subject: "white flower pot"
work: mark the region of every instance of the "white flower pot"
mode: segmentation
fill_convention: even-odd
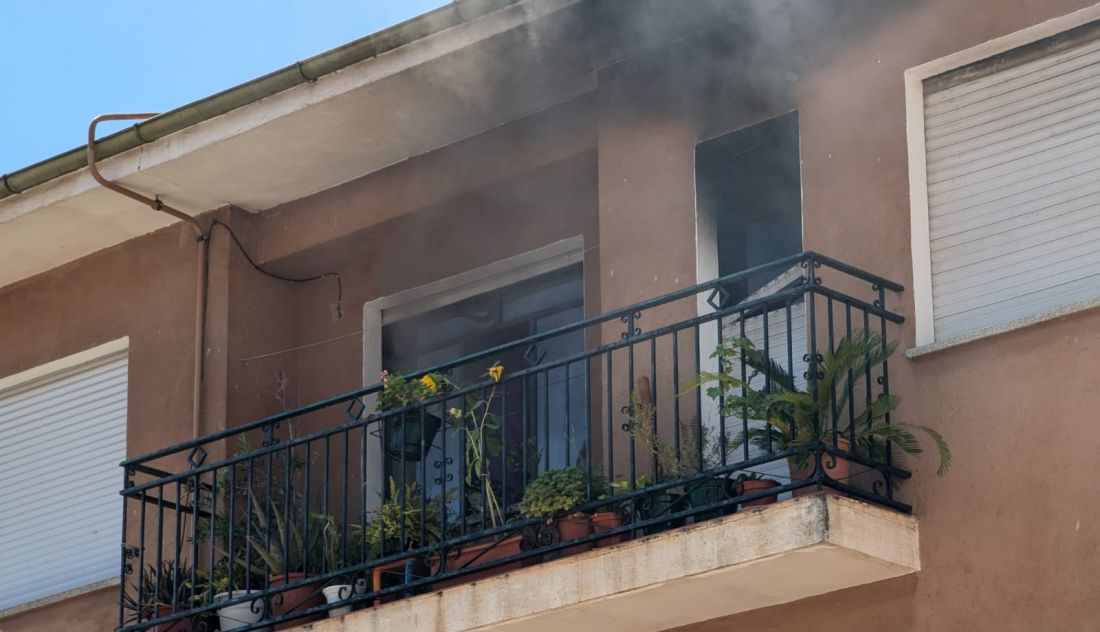
[[[322,589],[324,595],[328,604],[332,604],[340,602],[347,599],[353,595],[354,587],[349,584],[343,584],[329,586]],[[337,618],[350,613],[352,609],[351,605],[347,605],[341,607],[329,609],[328,614],[328,618]]]
[[[221,632],[227,632],[262,621],[267,616],[267,609],[266,602],[261,596],[251,601],[229,605],[218,609],[219,622]],[[214,598],[214,602],[226,601],[259,591],[238,591],[218,593]],[[272,628],[270,626],[258,630],[260,632],[271,632]]]

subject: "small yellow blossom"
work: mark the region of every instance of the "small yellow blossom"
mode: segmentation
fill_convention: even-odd
[[[495,364],[488,369],[488,375],[492,378],[494,382],[498,382],[501,378],[504,368],[501,364]]]
[[[428,389],[430,393],[436,393],[438,389],[438,385],[434,378],[430,375],[425,375],[419,380],[424,387]]]
[[[459,419],[463,417],[463,413],[458,407],[453,407],[448,410],[448,414],[454,419]]]

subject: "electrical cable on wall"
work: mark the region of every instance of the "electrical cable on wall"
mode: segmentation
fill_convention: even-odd
[[[215,219],[211,224],[208,234],[212,233],[215,226],[220,226],[226,231],[250,265],[261,274],[282,281],[296,284],[316,281],[328,278],[335,278],[337,287],[337,295],[336,302],[332,305],[333,311],[333,320],[339,320],[342,316],[342,279],[340,274],[336,272],[327,272],[312,276],[296,278],[282,275],[266,270],[254,260],[232,228],[227,224]]]

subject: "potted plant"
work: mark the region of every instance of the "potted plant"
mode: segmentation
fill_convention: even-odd
[[[349,539],[360,543],[365,542],[364,559],[392,556],[397,553],[419,549],[438,543],[442,537],[443,498],[423,499],[421,490],[414,481],[402,487],[391,477],[388,482],[388,494],[382,495],[382,502],[372,520],[363,525],[352,525],[349,530]],[[384,581],[386,573],[402,573],[407,565],[411,564],[415,574],[426,574],[425,563],[421,556],[403,558],[381,565],[373,567],[369,578],[370,590],[376,592],[384,588]],[[374,600],[376,604],[396,600],[397,594]]]
[[[589,517],[582,513],[578,513],[573,510],[587,500],[587,479],[584,472],[574,466],[560,469],[550,469],[543,473],[528,485],[520,503],[521,515],[528,518],[540,518],[553,525],[559,536],[561,542],[567,542],[585,537],[593,533],[593,527]],[[595,544],[589,542],[564,549],[563,554],[567,555],[590,550]]]
[[[442,424],[442,419],[422,408],[399,414],[395,413],[384,417],[382,430],[384,450],[390,458],[418,463],[433,443],[436,435]],[[392,374],[384,370],[381,374],[383,389],[377,399],[376,411],[383,412],[414,406],[443,394],[445,386],[449,383],[444,375],[437,373],[428,373],[411,380],[398,374]]]
[[[471,501],[465,505],[472,510],[482,529],[493,529],[502,525],[505,519],[491,474],[495,459],[502,455],[502,442],[496,434],[501,427],[501,418],[491,410],[504,369],[499,363],[494,363],[485,374],[491,382],[488,394],[483,397],[468,394],[464,408],[451,407],[447,414],[450,428],[463,435],[465,467],[464,493]],[[453,554],[431,556],[428,561],[432,573],[458,569],[485,564],[521,553],[523,540],[523,535],[512,535],[487,542],[468,545],[460,548]],[[437,583],[438,588],[506,572],[520,567],[520,561]]]
[[[656,422],[656,410],[648,395],[648,381],[639,386],[640,397],[633,398],[627,409],[628,420],[627,429],[636,442],[652,455],[656,465],[655,475],[657,482],[691,477],[718,465],[720,461],[717,443],[712,440],[710,427],[703,426],[701,431],[691,423],[681,428],[679,447],[659,436]],[[729,497],[727,480],[720,476],[691,481],[686,484],[641,497],[637,506],[643,520],[689,508],[709,507]],[[735,507],[731,506],[696,512],[692,520],[699,521],[716,517],[733,511]],[[681,519],[647,528],[647,534],[684,523]],[[701,458],[703,467],[698,469]]]
[[[233,464],[237,474],[232,477],[230,467],[219,471],[217,489],[222,490],[223,498],[216,506],[223,508],[244,499],[246,504],[237,514],[232,525],[223,514],[211,523],[200,521],[196,525],[198,539],[215,538],[214,547],[224,559],[231,560],[246,572],[267,577],[267,586],[272,589],[294,584],[301,584],[269,595],[269,611],[275,617],[316,607],[325,603],[319,582],[304,582],[309,574],[320,572],[324,555],[323,536],[329,517],[323,514],[308,512],[306,500],[296,486],[284,484],[285,480],[297,480],[304,463],[301,458],[288,454],[282,459],[273,459],[270,470],[265,474],[262,468],[249,468],[247,460]],[[287,629],[320,619],[323,615],[312,615],[278,624],[276,630]],[[248,454],[252,449],[242,436],[237,453]],[[228,552],[221,545],[229,542],[230,531],[237,550]],[[253,586],[264,586],[261,580]]]
[[[379,532],[369,522],[365,525],[352,524],[345,530],[333,516],[328,516],[323,535],[323,545],[327,571],[343,567],[357,566],[378,555]],[[328,605],[339,604],[358,594],[364,594],[368,591],[366,579],[350,574],[340,576],[326,583],[322,593]],[[328,618],[338,618],[352,611],[352,605],[348,604],[328,609]]]
[[[811,452],[834,446],[842,453],[864,452],[879,462],[884,460],[886,440],[907,454],[917,455],[924,451],[915,433],[922,433],[932,441],[939,455],[938,475],[944,475],[951,464],[951,454],[945,439],[932,428],[885,419],[902,401],[896,394],[880,394],[849,422],[847,415],[840,414],[850,405],[849,393],[857,392],[859,382],[885,362],[897,345],[885,345],[881,336],[869,331],[853,336],[844,336],[816,365],[817,377],[801,390],[783,367],[757,350],[749,339],[738,338],[718,347],[711,357],[719,360],[721,367],[739,365],[739,357],[753,372],[745,381],[724,370],[700,373],[696,385],[712,384],[706,390],[707,396],[722,402],[722,414],[766,422],[763,427],[750,428],[734,438],[730,447],[735,449],[747,442],[760,450],[806,449],[790,459],[792,481],[813,479],[816,463]],[[823,474],[834,481],[847,482],[851,462],[840,455],[821,458]],[[761,390],[751,385],[758,375],[767,375],[769,387]],[[842,420],[834,435],[830,421],[834,413]]]
[[[186,611],[192,607],[190,596],[192,585],[192,570],[187,564],[177,565],[173,559],[161,562],[159,568],[151,564],[141,572],[139,579],[140,584],[141,604],[138,603],[138,596],[127,591],[123,596],[123,607],[132,613],[129,619],[130,623],[147,621]],[[151,628],[155,632],[186,632],[191,626],[189,619],[184,618],[175,622],[159,624]]]
[[[596,512],[589,517],[593,532],[597,534],[605,533],[619,528],[626,524],[626,517],[621,508],[614,506],[607,506]],[[614,545],[626,541],[630,535],[626,532],[621,532],[616,534],[600,538],[595,541],[595,546],[600,548]]]
[[[735,495],[740,496],[757,493],[769,489],[780,486],[779,482],[775,480],[766,478],[760,474],[755,472],[742,472],[735,478]],[[747,507],[760,506],[771,504],[776,502],[778,498],[777,494],[773,494],[740,503],[741,508]]]
[[[257,623],[269,617],[269,607],[266,599],[259,595],[260,590],[248,590],[241,588],[250,584],[254,586],[262,586],[262,578],[247,577],[248,572],[243,564],[227,558],[218,561],[211,571],[196,571],[196,582],[193,598],[197,606],[204,606],[210,603],[218,604],[240,599],[255,594],[255,598],[222,606],[217,609],[218,630],[226,632]],[[198,624],[195,629],[211,629],[215,627],[207,621],[205,628]],[[257,630],[257,632],[271,632],[272,628],[268,626]],[[212,602],[208,601],[212,594]]]
[[[271,595],[269,605],[274,617],[311,609],[326,603],[317,583],[302,583],[310,574],[319,572],[324,553],[323,537],[328,521],[328,516],[312,513],[306,518],[300,515],[301,511],[285,510],[290,519],[284,519],[284,508],[272,500],[269,512],[253,494],[253,517],[254,525],[252,533],[246,535],[253,552],[263,561],[268,577],[268,585],[272,588],[296,584],[301,584]],[[276,630],[289,629],[320,618],[319,614],[275,625]],[[309,520],[307,528],[302,528],[303,519]]]

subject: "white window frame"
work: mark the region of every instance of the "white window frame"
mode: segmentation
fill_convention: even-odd
[[[59,379],[103,363],[113,361],[129,354],[129,337],[122,337],[83,351],[48,362],[17,373],[0,378],[0,397],[10,396],[38,386],[44,382]],[[19,604],[0,610],[0,620],[47,605],[67,600],[75,597],[118,585],[121,579],[116,575],[106,579]],[[127,414],[127,429],[129,419]]]
[[[913,287],[916,335],[916,347],[906,353],[912,357],[1031,325],[1100,305],[1100,299],[1044,312],[956,338],[940,340],[935,337],[929,223],[929,210],[924,115],[924,82],[928,79],[1038,42],[1100,19],[1100,3],[1004,36],[907,70],[904,76],[905,85],[911,221],[911,250],[913,266]]]
[[[382,369],[382,328],[386,325],[413,317],[450,304],[582,262],[584,257],[584,240],[581,234],[527,252],[429,283],[366,302],[363,308],[363,385],[369,386],[377,383]],[[375,472],[368,472],[368,504],[373,508],[378,502],[381,483]],[[370,441],[367,450],[367,462],[377,462],[382,458],[379,442]],[[374,410],[376,396],[365,397],[366,410]]]

